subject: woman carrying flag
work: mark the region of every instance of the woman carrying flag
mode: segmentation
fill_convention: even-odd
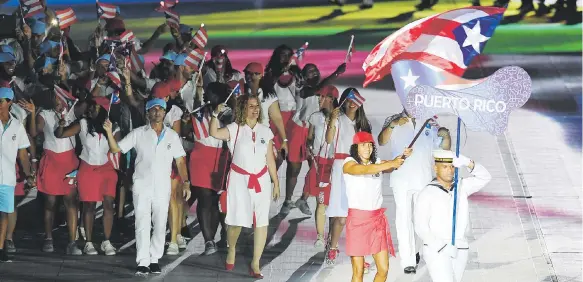
[[[92,233],[95,216],[96,202],[103,202],[103,212],[104,240],[99,248],[106,256],[115,255],[116,251],[109,240],[111,235],[114,213],[114,203],[116,194],[117,174],[110,158],[119,158],[119,154],[115,156],[109,153],[109,147],[103,126],[110,109],[110,99],[103,97],[96,97],[91,100],[87,100],[88,111],[87,116],[65,127],[59,126],[55,131],[55,138],[71,138],[78,134],[83,148],[80,156],[81,162],[77,176],[77,184],[79,195],[79,199],[83,204],[83,218],[86,240],[83,252],[88,255],[97,255],[98,253],[92,242]],[[120,130],[116,127],[114,134],[116,140],[120,140]]]
[[[356,132],[363,131],[371,133],[371,126],[363,107],[364,99],[359,93],[357,89],[351,87],[344,90],[339,100],[340,106],[332,111],[328,124],[326,135],[326,142],[334,146],[334,161],[332,166],[331,179],[331,188],[329,204],[325,214],[332,219],[332,223],[330,227],[330,233],[329,248],[327,252],[326,260],[328,264],[334,264],[339,252],[338,247],[338,242],[343,229],[346,224],[346,218],[348,214],[348,200],[346,194],[346,188],[342,177],[344,160],[350,156],[350,147],[352,144],[352,139]]]

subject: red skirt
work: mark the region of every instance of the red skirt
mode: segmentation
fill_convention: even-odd
[[[285,128],[286,133],[286,137],[289,139],[291,137],[292,133],[290,122],[293,123],[291,119],[295,112],[291,111],[285,112],[283,111],[281,112],[283,124]],[[281,144],[282,146],[283,141],[274,123],[270,119],[270,127],[275,136],[273,140],[274,144],[278,151],[281,149]]]
[[[376,254],[382,251],[388,250],[390,254],[394,257],[395,253],[392,241],[388,222],[384,213],[386,209],[384,208],[372,211],[358,210],[349,208],[346,223],[346,254],[350,256],[364,256]]]
[[[176,180],[180,181],[181,179],[176,165],[176,161],[174,159],[172,165],[171,178],[172,180]]]
[[[75,149],[60,153],[56,153],[45,149],[44,154],[40,161],[37,176],[37,187],[40,192],[50,195],[66,195],[70,194],[75,185],[69,183],[69,179],[65,179],[67,174],[77,169],[79,165],[79,160],[75,153]]]
[[[319,204],[329,205],[330,192],[331,188],[330,180],[330,176],[332,167],[333,159],[328,159],[315,156],[315,163],[313,163],[308,172],[306,178],[303,191],[308,193],[311,196],[317,197]],[[319,185],[322,183],[327,183],[324,185]]]
[[[89,165],[84,161],[81,162],[77,176],[77,182],[79,197],[80,201],[87,202],[96,202],[103,201],[104,196],[116,197],[117,173],[109,163],[100,166],[98,165]]]
[[[308,135],[309,128],[303,127],[296,124],[293,120],[289,120],[289,130],[290,134],[287,135],[289,140],[288,145],[289,152],[288,153],[288,161],[295,163],[301,163],[307,159],[307,149],[306,142]]]
[[[23,196],[25,195],[24,186],[25,185],[24,182],[25,178],[23,173],[22,175],[20,172],[20,169],[18,163],[14,166],[16,166],[16,178],[17,182],[15,188],[15,196]]]
[[[189,164],[191,186],[193,186],[210,189],[217,191],[223,189],[227,172],[226,174],[227,167],[230,157],[228,150],[221,148],[217,148],[203,145],[199,142],[195,142],[193,149],[190,155]]]

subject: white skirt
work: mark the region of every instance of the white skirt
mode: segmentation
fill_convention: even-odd
[[[256,227],[268,226],[269,220],[269,213],[272,195],[272,188],[271,181],[268,171],[258,179],[261,186],[261,192],[256,194],[255,189],[248,189],[249,176],[240,174],[230,170],[229,174],[229,178],[227,186],[227,212],[225,220],[226,224],[234,226],[239,226],[251,228],[253,224],[253,217],[255,214],[256,223]]]
[[[331,175],[331,188],[330,195],[329,204],[326,210],[326,217],[347,217],[348,213],[348,202],[347,198],[346,189],[343,177],[343,166],[344,160],[335,159],[333,163]]]

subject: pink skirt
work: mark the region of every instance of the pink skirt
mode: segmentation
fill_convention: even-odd
[[[350,256],[364,256],[376,254],[382,251],[388,250],[391,256],[395,257],[395,253],[392,241],[388,222],[384,213],[387,209],[383,208],[372,211],[358,210],[349,208],[346,224],[346,254]]]

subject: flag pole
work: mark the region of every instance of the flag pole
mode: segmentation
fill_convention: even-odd
[[[229,95],[226,99],[224,103],[228,103],[227,102],[230,98],[237,88],[238,86],[239,88],[239,84],[236,84],[238,85],[234,88],[233,89]]]
[[[26,23],[24,17],[25,17],[24,13],[22,9],[22,4],[19,4],[19,8],[21,13],[21,18],[23,25],[23,27]]]
[[[454,180],[453,184],[454,198],[453,214],[452,221],[452,233],[451,244],[455,246],[455,242],[456,220],[457,204],[458,184],[458,180],[459,176],[458,171],[460,170],[456,167],[454,171]],[[457,121],[457,125],[456,148],[456,158],[460,157],[459,156],[460,146],[460,136],[461,118],[458,117]]]
[[[352,47],[354,40],[354,35],[351,35],[351,38],[349,46],[347,52],[346,57],[345,55],[344,63],[346,63],[351,52]]]

